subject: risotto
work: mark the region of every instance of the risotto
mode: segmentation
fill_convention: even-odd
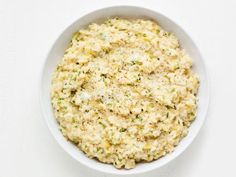
[[[135,19],[131,20],[116,18],[111,18],[100,24],[91,24],[86,29],[82,29],[75,33],[68,48],[53,74],[51,94],[51,99],[54,112],[62,133],[68,140],[72,142],[90,158],[94,158],[104,163],[112,164],[117,168],[123,168],[127,169],[134,168],[137,162],[149,162],[159,158],[173,151],[180,141],[187,135],[189,127],[196,116],[197,106],[197,93],[199,85],[199,78],[192,70],[192,60],[181,47],[176,37],[163,29],[155,22],[149,20]]]

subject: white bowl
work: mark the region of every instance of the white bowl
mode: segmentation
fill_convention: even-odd
[[[42,73],[40,93],[41,92],[40,96],[42,108],[48,127],[56,140],[66,152],[79,162],[90,168],[109,174],[136,174],[145,172],[156,169],[166,164],[181,154],[190,144],[196,136],[202,126],[205,119],[209,100],[209,81],[207,75],[205,66],[201,55],[196,45],[190,37],[181,27],[171,20],[160,13],[145,8],[130,6],[115,6],[97,10],[82,17],[77,20],[63,31],[61,35],[57,39],[50,50],[46,59]],[[194,60],[194,65],[193,69],[199,74],[201,82],[198,95],[199,100],[198,105],[198,112],[196,120],[192,123],[187,136],[180,143],[173,152],[159,159],[149,163],[139,163],[134,169],[128,170],[119,170],[108,164],[105,164],[89,158],[75,146],[64,138],[62,134],[59,130],[58,124],[55,119],[52,108],[50,98],[50,90],[52,73],[55,69],[57,64],[62,58],[65,50],[68,46],[74,32],[84,27],[93,22],[99,23],[112,16],[117,16],[127,18],[139,18],[156,20],[162,27],[168,31],[173,32],[180,41],[181,45]]]

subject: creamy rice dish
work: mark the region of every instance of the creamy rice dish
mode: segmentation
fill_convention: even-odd
[[[131,169],[139,162],[149,162],[159,158],[173,151],[180,141],[187,135],[189,127],[196,116],[197,106],[197,93],[199,85],[199,78],[192,70],[192,60],[181,47],[176,37],[163,29],[154,21],[138,19],[131,20],[116,18],[111,18],[100,24],[93,24],[75,33],[68,48],[53,74],[51,94],[52,106],[61,131],[68,140],[72,142],[90,158],[94,158],[104,163],[112,164],[117,168]]]

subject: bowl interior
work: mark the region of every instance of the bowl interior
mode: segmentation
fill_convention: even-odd
[[[176,157],[187,148],[197,134],[204,121],[208,105],[209,95],[208,81],[206,71],[200,52],[192,40],[183,29],[171,20],[161,14],[144,8],[131,6],[116,6],[102,9],[93,12],[80,18],[62,32],[50,50],[46,59],[42,73],[41,88],[40,87],[43,113],[49,128],[55,138],[65,151],[78,161],[83,164],[93,169],[107,173],[118,174],[134,174],[152,170],[161,166],[162,166]],[[189,130],[189,134],[184,138],[176,148],[175,151],[158,160],[148,163],[139,163],[133,170],[119,170],[110,165],[101,163],[95,160],[87,158],[86,155],[71,143],[66,140],[58,129],[58,125],[54,117],[50,100],[50,90],[52,73],[55,69],[57,64],[62,58],[65,50],[68,46],[74,32],[84,27],[93,22],[100,23],[111,16],[116,16],[124,18],[135,18],[150,19],[156,21],[166,30],[175,34],[179,40],[181,45],[194,60],[194,71],[199,74],[201,82],[198,95],[199,100],[198,105],[198,112],[196,120],[194,121]]]

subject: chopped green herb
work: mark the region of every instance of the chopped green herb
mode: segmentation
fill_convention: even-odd
[[[102,123],[102,122],[97,122],[104,128],[107,126]]]
[[[140,115],[136,115],[136,119],[140,120],[141,122],[143,119]]]
[[[124,132],[128,129],[125,128],[122,128],[121,127],[120,132]]]
[[[190,114],[191,116],[195,116],[195,115],[192,111]]]

